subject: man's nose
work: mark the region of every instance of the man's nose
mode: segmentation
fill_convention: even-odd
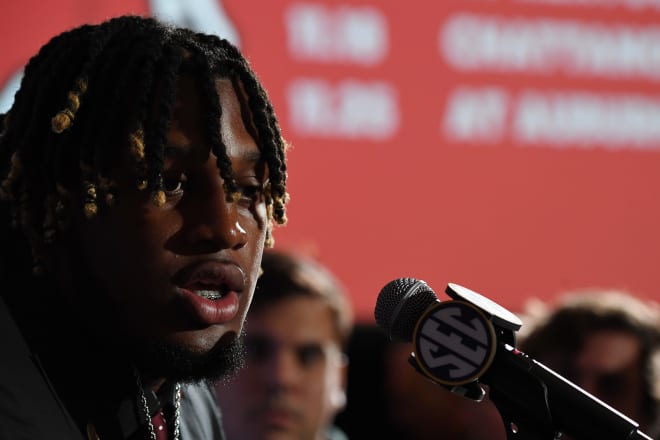
[[[301,372],[298,364],[295,355],[286,351],[279,351],[273,353],[269,360],[267,368],[265,369],[271,385],[281,388],[295,386],[299,381]]]
[[[248,234],[241,224],[241,218],[237,204],[227,200],[222,184],[216,184],[215,188],[209,189],[198,197],[198,201],[192,209],[191,218],[191,224],[187,234],[189,242],[195,245],[199,251],[207,253],[216,252],[223,249],[241,249],[247,242]]]

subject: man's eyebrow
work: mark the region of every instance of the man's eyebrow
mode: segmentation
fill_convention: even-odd
[[[164,148],[164,156],[169,158],[178,157],[184,156],[188,154],[194,149],[192,145],[179,145],[167,144]]]
[[[246,150],[245,149],[240,152],[239,158],[247,162],[257,163],[257,162],[261,161],[263,156],[262,155],[261,151],[252,149]]]
[[[195,150],[194,145],[179,145],[167,144],[164,148],[164,156],[168,158],[175,158],[184,156],[189,154]],[[246,162],[253,163],[257,163],[261,161],[263,157],[261,151],[252,149],[242,149],[237,158]]]

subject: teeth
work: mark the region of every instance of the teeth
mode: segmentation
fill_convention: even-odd
[[[216,290],[198,290],[194,292],[200,296],[207,299],[212,300],[216,300],[220,298],[222,296],[220,292]]]

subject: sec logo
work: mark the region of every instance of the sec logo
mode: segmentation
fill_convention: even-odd
[[[480,309],[464,301],[455,300],[438,303],[426,310],[424,314],[418,322],[413,335],[415,357],[423,373],[436,382],[450,386],[459,386],[476,380],[490,367],[496,351],[496,337],[493,325]]]

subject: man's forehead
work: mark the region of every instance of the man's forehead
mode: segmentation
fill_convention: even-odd
[[[202,151],[208,152],[208,147],[203,145],[189,142],[170,137],[167,144],[164,149],[164,154],[166,158],[175,159],[179,159],[186,158],[199,152]],[[233,148],[226,151],[231,162],[234,160],[250,164],[255,164],[264,160],[263,154],[256,148]]]
[[[246,343],[256,343],[280,347],[299,348],[313,346],[323,347],[337,344],[331,338],[317,337],[302,334],[296,337],[289,337],[283,338],[277,335],[267,332],[261,332],[257,331],[249,333],[249,330],[246,339]]]
[[[246,336],[245,340],[247,344],[257,344],[266,345],[283,349],[293,349],[308,348],[313,346],[322,348],[327,347],[340,347],[340,342],[330,326],[324,326],[313,331],[308,327],[302,327],[294,328],[295,325],[290,328],[277,328],[267,323],[253,319],[247,321]]]
[[[597,370],[603,372],[616,372],[634,365],[640,356],[641,344],[638,338],[634,335],[628,332],[604,330],[592,333],[585,338],[582,350],[578,357],[578,366],[583,369]]]

